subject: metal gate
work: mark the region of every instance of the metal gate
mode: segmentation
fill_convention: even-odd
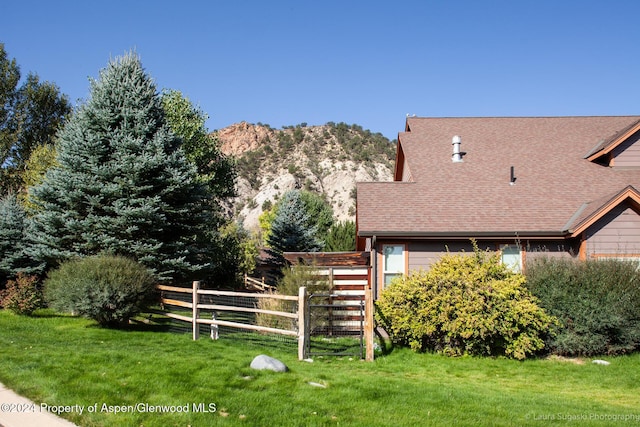
[[[365,358],[364,337],[365,305],[364,295],[352,295],[346,296],[333,293],[316,293],[308,296],[308,308],[306,312],[306,324],[308,325],[309,337],[306,342],[306,353],[307,357],[326,355],[337,356],[356,356],[360,358]]]

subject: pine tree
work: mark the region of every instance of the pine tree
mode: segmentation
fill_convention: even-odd
[[[197,182],[195,167],[186,162],[181,146],[181,139],[173,134],[167,125],[159,95],[152,80],[145,72],[137,55],[130,53],[109,63],[101,72],[98,80],[92,82],[90,99],[78,109],[59,135],[57,165],[48,170],[42,183],[32,189],[33,200],[38,209],[34,219],[35,236],[38,246],[35,254],[52,265],[73,257],[92,255],[105,252],[133,258],[154,271],[160,280],[179,278],[201,267],[194,258],[199,249],[193,246],[198,227],[206,222],[208,215],[207,194]]]
[[[332,252],[355,251],[356,247],[356,229],[354,221],[345,221],[332,225],[327,235],[325,242],[325,251]]]
[[[15,278],[19,272],[23,272],[31,274],[39,271],[41,266],[34,262],[28,255],[30,242],[29,241],[28,222],[26,213],[14,194],[9,194],[0,200],[0,284],[2,284],[8,279]]]
[[[333,209],[324,197],[316,193],[303,190],[301,190],[300,195],[304,205],[305,210],[309,216],[309,224],[316,227],[315,238],[321,245],[321,249],[324,249],[326,239],[330,229],[334,223],[333,213]]]
[[[315,226],[310,226],[309,216],[305,209],[304,203],[299,190],[292,190],[285,193],[279,203],[279,207],[276,216],[271,224],[271,231],[267,240],[270,255],[274,264],[279,267],[284,266],[284,262],[283,252],[316,252],[320,250],[321,245],[315,237],[317,231]]]

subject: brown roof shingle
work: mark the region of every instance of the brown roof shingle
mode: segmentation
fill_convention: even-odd
[[[359,235],[443,235],[491,233],[509,235],[555,235],[567,232],[566,227],[575,225],[576,214],[582,206],[615,194],[630,185],[640,189],[640,170],[617,170],[591,162],[584,157],[597,146],[640,120],[640,116],[610,116],[606,117],[518,117],[486,118],[407,118],[407,132],[399,133],[398,143],[415,182],[359,183],[357,187],[357,218]],[[463,163],[451,162],[453,135],[459,135],[462,141]],[[510,185],[510,170],[513,165],[516,179],[515,185]]]

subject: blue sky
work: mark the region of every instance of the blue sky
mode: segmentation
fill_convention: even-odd
[[[310,126],[333,121],[359,125],[393,139],[404,127],[406,114],[437,117],[484,116],[640,115],[640,24],[640,2],[633,0],[588,1],[560,0],[362,1],[358,0],[286,1],[214,1],[39,1],[3,1],[0,37],[9,56],[16,59],[24,75],[34,71],[44,80],[55,82],[74,103],[89,96],[89,78],[95,78],[111,59],[135,49],[148,73],[155,79],[159,90],[166,88],[179,90],[209,115],[208,127],[211,131],[242,121],[268,124],[275,128],[307,122]]]

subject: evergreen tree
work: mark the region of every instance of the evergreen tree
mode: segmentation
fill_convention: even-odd
[[[34,222],[37,256],[53,265],[70,258],[107,252],[132,258],[154,271],[160,280],[179,278],[202,267],[195,258],[201,254],[194,244],[198,229],[208,218],[207,192],[196,181],[196,168],[187,162],[181,148],[181,139],[171,132],[166,121],[160,98],[152,79],[146,74],[137,55],[129,54],[110,62],[101,72],[98,80],[92,82],[90,99],[80,107],[59,135],[57,164],[48,170],[42,183],[32,189],[33,200],[37,207]]]
[[[354,221],[344,221],[333,225],[329,230],[325,243],[325,250],[331,252],[335,252],[354,251],[356,248],[356,229]]]
[[[298,192],[301,203],[301,209],[305,212],[306,222],[305,229],[311,229],[315,230],[313,234],[314,239],[319,245],[319,250],[323,249],[330,227],[334,224],[333,211],[331,206],[324,197],[316,193],[304,190],[291,190]],[[268,242],[271,231],[272,223],[278,214],[284,199],[280,199],[272,208],[264,210],[259,219],[260,226],[264,240]]]
[[[35,263],[28,255],[28,248],[30,244],[28,236],[28,222],[26,213],[14,194],[9,194],[0,200],[0,284],[3,284],[6,280],[15,278],[19,272],[23,272],[31,274],[38,271],[40,266]]]
[[[333,213],[333,209],[323,196],[313,192],[301,190],[300,195],[304,205],[305,210],[309,216],[309,226],[315,226],[316,230],[315,236],[316,240],[320,242],[323,249],[329,230],[334,222]]]
[[[310,226],[309,216],[305,209],[304,203],[299,190],[290,190],[284,194],[281,200],[275,217],[271,225],[271,231],[267,241],[269,252],[273,262],[277,266],[284,266],[285,261],[283,255],[284,252],[317,252],[322,247],[315,237],[316,231],[316,226]]]

